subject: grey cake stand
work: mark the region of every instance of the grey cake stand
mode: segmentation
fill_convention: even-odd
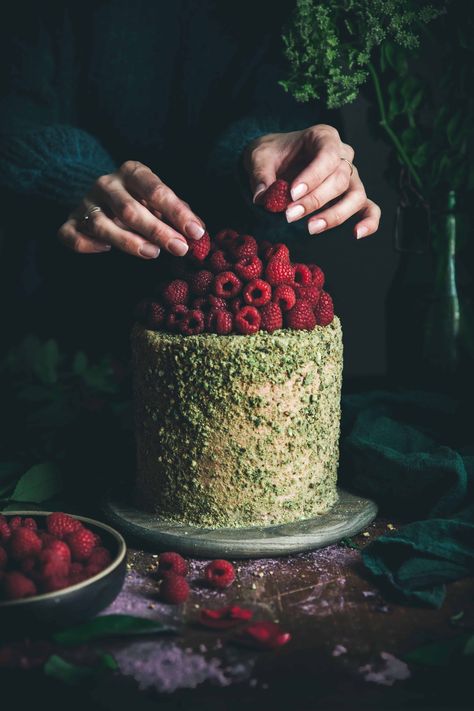
[[[329,512],[313,518],[293,523],[263,527],[206,529],[172,523],[153,514],[139,510],[129,503],[131,497],[125,488],[110,494],[103,503],[102,510],[109,522],[124,534],[132,536],[157,550],[171,550],[198,557],[254,558],[271,557],[320,548],[362,531],[376,517],[377,507],[373,501],[356,496],[342,489],[338,489],[339,499]]]

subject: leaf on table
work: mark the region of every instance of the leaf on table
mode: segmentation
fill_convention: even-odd
[[[107,637],[156,634],[162,633],[175,632],[174,628],[152,619],[128,615],[114,614],[116,615],[106,615],[97,617],[92,620],[71,628],[55,633],[53,637],[56,642],[67,645],[71,645],[80,644]]]
[[[62,479],[57,465],[51,462],[42,462],[44,463],[34,465],[26,472],[22,476],[19,480],[10,498],[15,501],[31,502],[40,503],[52,497],[62,489]]]
[[[118,669],[117,663],[112,655],[103,653],[98,658],[95,666],[80,666],[67,661],[58,655],[51,655],[45,664],[43,670],[46,675],[71,685],[79,684],[88,679],[93,678]]]

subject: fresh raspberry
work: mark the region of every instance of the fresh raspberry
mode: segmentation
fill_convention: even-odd
[[[242,283],[238,277],[232,272],[226,271],[219,274],[214,278],[213,287],[213,291],[216,296],[227,299],[233,298],[241,291]]]
[[[294,282],[299,285],[306,286],[312,284],[313,280],[311,271],[307,265],[298,263],[293,265],[294,269]]]
[[[311,271],[313,284],[321,291],[324,285],[325,277],[323,270],[319,266],[315,264],[309,264],[308,266]]]
[[[40,538],[42,541],[43,545],[43,549],[47,548],[49,543],[53,541],[58,540],[54,535],[47,532],[48,531],[39,530],[37,533]]]
[[[243,290],[243,295],[244,301],[248,304],[256,307],[260,307],[269,302],[270,302],[272,294],[271,286],[265,281],[261,279],[255,279],[248,283]]]
[[[284,645],[292,638],[288,632],[284,632],[278,624],[270,621],[261,621],[252,623],[243,628],[235,639],[240,643],[257,649],[274,649]]]
[[[72,560],[81,562],[89,559],[92,551],[95,546],[95,541],[94,534],[89,530],[84,528],[73,533],[67,535],[65,539],[70,549]]]
[[[111,562],[112,558],[110,553],[104,546],[98,546],[94,548],[87,563],[88,568],[94,567],[98,568],[98,571],[105,569]]]
[[[290,263],[284,259],[277,256],[270,257],[270,259],[265,270],[265,277],[269,284],[273,286],[277,286],[281,284],[292,284],[294,281],[294,270]]]
[[[289,184],[286,180],[278,179],[273,183],[272,183],[258,200],[258,201],[267,211],[276,213],[285,211],[288,206],[292,201]]]
[[[208,232],[205,232],[201,238],[197,240],[191,239],[186,241],[189,247],[187,255],[188,255],[198,262],[201,262],[205,260],[209,253],[211,248],[211,241]]]
[[[211,309],[206,318],[206,327],[208,331],[220,335],[227,335],[232,332],[233,324],[233,316],[229,311],[221,309]]]
[[[68,585],[73,585],[77,584],[86,580],[89,576],[83,564],[76,562],[71,564],[68,579]]]
[[[57,574],[53,574],[44,578],[41,582],[41,591],[44,593],[52,592],[64,589],[66,587],[70,584],[68,575]]]
[[[206,295],[210,290],[211,285],[213,278],[213,272],[203,269],[198,271],[190,277],[189,282],[189,286],[192,293],[198,296]]]
[[[228,629],[240,625],[244,621],[248,622],[253,617],[253,613],[251,610],[234,605],[230,605],[219,609],[201,609],[199,620],[200,624],[206,627],[214,629]]]
[[[175,279],[168,283],[163,290],[162,295],[166,303],[172,306],[180,304],[184,304],[187,302],[189,294],[189,287],[187,282],[181,279]]]
[[[62,539],[66,534],[74,532],[82,528],[81,522],[66,514],[61,512],[55,512],[48,515],[46,519],[46,524],[48,532],[58,538]]]
[[[316,318],[309,302],[304,300],[297,300],[294,307],[285,313],[285,325],[289,328],[300,330],[312,330],[316,324]]]
[[[208,294],[207,296],[199,297],[193,300],[192,304],[192,308],[202,311],[205,315],[211,311],[227,309],[227,301],[223,299],[212,294]]]
[[[37,522],[31,517],[25,517],[22,524],[24,528],[29,528],[29,529],[37,531],[38,527]]]
[[[31,577],[38,565],[38,561],[36,556],[30,556],[22,559],[19,563],[19,567],[21,571],[27,576]]]
[[[239,238],[239,233],[233,229],[227,228],[219,231],[215,236],[215,240],[219,247],[224,249],[228,249],[235,239]]]
[[[261,318],[257,309],[253,306],[245,306],[235,315],[234,322],[235,331],[243,335],[252,335],[259,331],[261,322]]]
[[[261,329],[270,333],[283,327],[283,321],[282,312],[279,306],[275,303],[270,302],[266,304],[260,309],[261,323]]]
[[[18,527],[13,530],[9,543],[9,554],[12,559],[19,561],[29,556],[33,556],[38,554],[42,547],[42,542],[36,532],[28,528]]]
[[[188,583],[184,577],[176,574],[169,574],[163,581],[160,586],[160,596],[163,601],[169,604],[179,604],[184,602],[188,598],[190,589]]]
[[[257,256],[258,250],[258,246],[254,237],[250,235],[241,235],[233,241],[229,248],[232,255],[237,261],[247,257]]]
[[[158,575],[163,578],[167,577],[170,575],[186,576],[188,569],[188,565],[185,559],[177,553],[173,552],[164,552],[159,555],[158,571]]]
[[[222,589],[229,587],[235,579],[235,570],[233,565],[229,562],[225,560],[214,560],[207,565],[204,572],[205,579],[211,587]]]
[[[11,535],[11,531],[9,526],[7,522],[5,521],[0,521],[0,543],[4,543],[10,539]]]
[[[187,336],[201,334],[204,330],[204,313],[196,309],[188,310],[179,324],[179,329],[182,334]]]
[[[209,266],[213,273],[217,274],[222,272],[229,271],[232,267],[232,263],[228,259],[226,253],[222,250],[216,250],[211,256],[209,260]]]
[[[0,548],[0,570],[2,570],[6,567],[8,559],[8,558],[7,554],[5,550],[1,545]]]
[[[305,286],[295,285],[295,292],[298,299],[303,299],[309,302],[314,309],[319,300],[320,296],[320,291],[316,285],[312,284]]]
[[[22,526],[22,520],[20,516],[14,516],[9,519],[8,524],[9,522],[10,529],[12,532],[16,529]]]
[[[236,297],[229,302],[229,306],[231,311],[234,316],[243,308],[245,304],[244,303],[242,297]]]
[[[99,546],[101,547],[103,545],[102,542],[100,535],[93,531],[92,530],[92,534],[94,538],[94,544],[95,546]]]
[[[188,307],[183,304],[179,304],[171,308],[166,318],[166,327],[171,331],[178,331],[180,323],[184,318],[188,311]]]
[[[34,596],[37,592],[34,582],[20,572],[14,571],[3,574],[2,587],[4,598],[10,600],[19,599]]]
[[[63,541],[55,539],[44,546],[44,550],[52,551],[66,563],[69,565],[71,561],[71,552],[67,544]]]
[[[160,302],[154,301],[151,299],[146,299],[140,302],[136,310],[136,317],[148,330],[158,330],[164,323],[166,312],[165,307]]]
[[[35,570],[30,572],[34,578],[42,582],[48,578],[53,577],[65,577],[69,572],[70,565],[63,557],[53,550],[42,550],[37,557],[35,563]],[[80,534],[78,532],[66,535],[73,536]]]
[[[273,257],[281,259],[285,261],[289,262],[290,257],[290,253],[288,248],[285,244],[281,243],[276,243],[271,245],[267,252],[266,261],[268,261]]]
[[[234,266],[234,270],[238,277],[245,281],[249,281],[257,278],[261,276],[263,267],[262,262],[256,255],[239,259]]]
[[[325,291],[321,291],[320,295],[319,300],[314,310],[317,325],[325,326],[332,322],[334,317],[334,308],[332,299],[330,295]]]
[[[207,298],[210,308],[217,309],[227,309],[227,305],[228,303],[224,298],[220,297],[217,296],[213,294],[209,294]]]
[[[280,308],[283,313],[291,309],[295,305],[296,301],[296,295],[294,289],[290,286],[285,284],[281,284],[276,287],[273,291],[272,301],[277,304]]]

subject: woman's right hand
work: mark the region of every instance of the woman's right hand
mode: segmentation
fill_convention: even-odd
[[[129,254],[147,259],[157,258],[162,248],[176,256],[183,256],[189,249],[185,238],[200,239],[206,230],[203,221],[193,213],[188,204],[182,200],[145,165],[136,161],[126,161],[117,172],[99,177],[92,188],[58,231],[59,239],[67,246],[79,253],[95,253],[108,251],[113,247]]]

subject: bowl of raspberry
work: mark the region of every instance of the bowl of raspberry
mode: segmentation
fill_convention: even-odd
[[[13,511],[0,515],[0,630],[10,629],[15,632],[40,628],[56,628],[77,623],[95,615],[109,605],[121,591],[126,571],[126,544],[120,533],[102,522],[86,517],[66,514],[61,512],[23,511]]]

